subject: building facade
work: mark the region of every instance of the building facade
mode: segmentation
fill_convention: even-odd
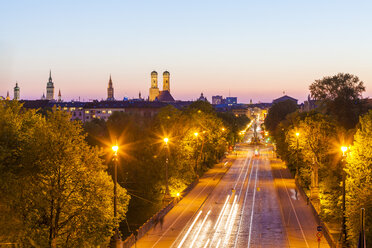
[[[16,86],[14,88],[14,99],[16,100],[20,100],[20,89],[17,82],[16,81]]]
[[[54,84],[52,80],[51,73],[51,72],[50,70],[49,80],[47,84],[46,91],[47,92],[46,99],[49,100],[54,100]]]
[[[112,81],[111,76],[110,74],[110,76],[107,90],[107,101],[113,101],[115,100],[114,95],[114,90]]]

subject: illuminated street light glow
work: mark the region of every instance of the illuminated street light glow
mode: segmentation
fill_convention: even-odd
[[[297,131],[295,135],[298,137],[299,137],[300,133],[298,132]]]
[[[341,146],[341,150],[343,154],[343,156],[345,156],[345,152],[347,152],[348,148],[347,146]]]
[[[167,137],[163,139],[166,144],[168,143],[169,139]]]
[[[116,154],[119,148],[116,144],[115,146],[112,146],[112,149],[115,153]]]
[[[194,135],[196,138],[198,136],[198,132],[195,132]]]
[[[180,195],[179,191],[178,193],[177,191],[176,196],[179,197]]]

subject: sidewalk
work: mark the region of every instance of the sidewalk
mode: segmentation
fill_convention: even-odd
[[[234,162],[240,157],[230,156],[221,162],[222,163],[217,164],[209,170],[199,179],[199,183],[164,217],[163,226],[159,224],[148,231],[146,235],[136,242],[136,246],[131,246],[144,248],[153,247],[170,247],[183,229],[206,200],[210,194]]]

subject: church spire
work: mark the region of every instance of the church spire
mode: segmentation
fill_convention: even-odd
[[[111,77],[111,73],[110,75],[107,91],[107,100],[110,101],[114,101],[114,92],[113,85]]]
[[[50,69],[49,82],[52,82],[51,71]]]
[[[61,92],[59,88],[58,98],[58,102],[61,102],[62,101],[61,96]]]

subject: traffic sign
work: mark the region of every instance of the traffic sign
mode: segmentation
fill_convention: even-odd
[[[320,232],[322,231],[322,226],[320,225],[317,226],[317,231]]]
[[[319,240],[323,235],[321,234],[323,233],[318,231],[316,235]]]

